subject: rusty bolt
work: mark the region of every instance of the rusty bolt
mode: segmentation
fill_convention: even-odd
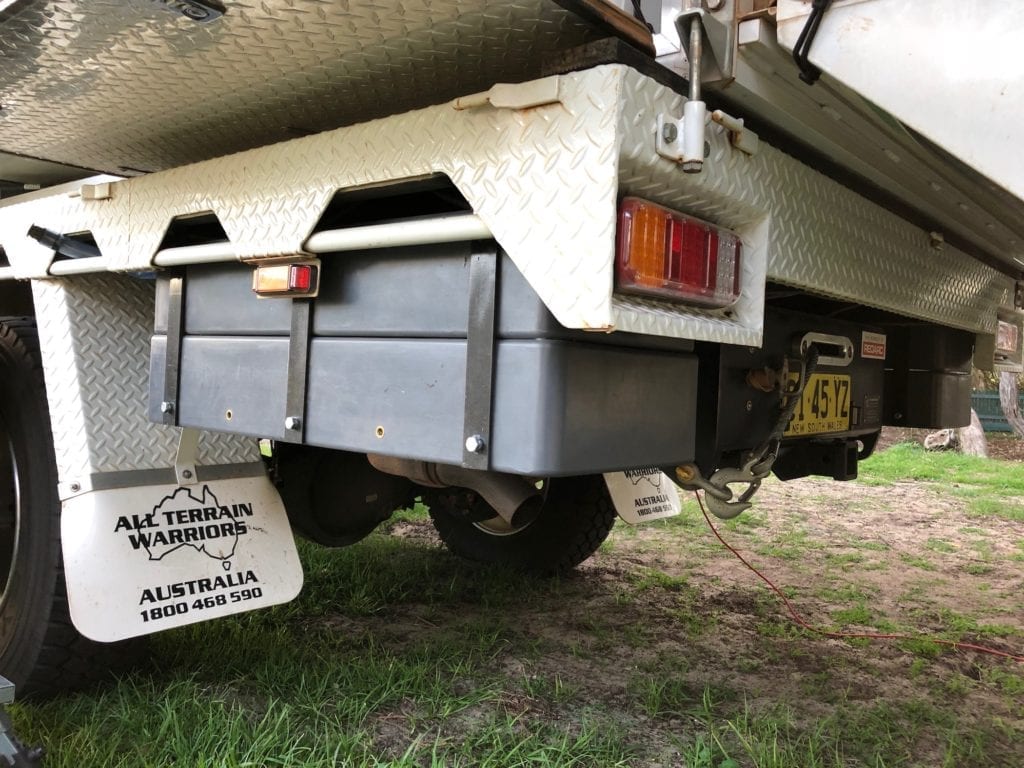
[[[690,483],[696,476],[695,468],[691,465],[682,465],[675,468],[676,476],[679,481],[683,483]]]

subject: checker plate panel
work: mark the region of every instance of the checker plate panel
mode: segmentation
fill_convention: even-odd
[[[80,480],[94,473],[173,467],[180,430],[148,422],[149,347],[154,311],[153,283],[115,275],[89,275],[68,279],[32,282],[58,471],[62,481]],[[255,440],[226,434],[202,433],[197,462],[202,465],[247,463],[260,460]]]
[[[147,269],[173,216],[209,210],[215,211],[242,259],[297,253],[336,189],[441,172],[452,178],[552,312],[567,327],[620,330],[739,344],[759,344],[763,311],[762,282],[767,278],[826,295],[980,333],[993,333],[996,308],[1012,306],[1012,281],[951,247],[932,249],[926,233],[766,144],[754,158],[733,150],[722,130],[709,129],[711,153],[702,175],[689,175],[656,154],[652,135],[658,113],[678,114],[682,97],[621,64],[558,77],[559,103],[527,110],[472,109],[458,112],[446,104],[115,184],[112,199],[91,202],[61,194],[0,208],[0,240],[20,276],[44,276],[50,253],[23,235],[26,220],[60,231],[91,230],[112,269]],[[650,198],[738,231],[745,240],[744,297],[730,316],[617,297],[611,295],[616,199],[619,192]]]
[[[111,172],[156,171],[444,101],[501,83],[538,78],[546,51],[580,45],[606,35],[549,0],[231,0],[222,19],[199,25],[151,0],[20,0],[0,15],[0,150]]]

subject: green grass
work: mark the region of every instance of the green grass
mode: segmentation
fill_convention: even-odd
[[[905,481],[924,481],[965,500],[969,511],[979,517],[994,517],[1014,521],[1024,521],[1024,463],[996,461],[949,452],[926,451],[916,444],[900,444],[873,456],[861,464],[858,481],[866,484],[882,486]]]
[[[1000,462],[978,457],[966,456],[955,452],[927,451],[915,444],[899,444],[872,456],[860,465],[858,481],[878,485],[884,485],[911,480],[938,482],[947,486],[956,483],[987,487],[1010,492],[1005,495],[1024,497],[1024,467],[1010,462]]]
[[[964,567],[964,571],[970,575],[981,576],[990,574],[996,570],[994,566],[981,563],[970,563]]]
[[[289,605],[163,633],[153,638],[153,663],[115,683],[48,702],[19,702],[11,710],[21,737],[49,748],[45,767],[254,768],[261,766],[684,766],[688,768],[892,768],[1024,765],[1024,667],[952,651],[924,637],[888,645],[826,640],[793,624],[773,597],[723,554],[689,499],[681,516],[635,529],[619,526],[607,548],[614,554],[582,574],[552,581],[461,563],[433,544],[377,533],[356,547],[336,551],[300,544],[307,581],[302,595]],[[797,510],[779,525],[763,509],[721,526],[747,552],[763,552],[784,562],[759,562],[772,576],[780,567],[801,577],[781,586],[813,623],[901,632],[924,629],[941,639],[978,641],[1013,649],[1024,644],[1020,627],[971,613],[982,579],[956,610],[938,607],[929,597],[941,577],[956,567],[978,576],[1024,562],[1024,537],[1013,541],[1014,553],[983,538],[987,521],[1015,521],[1000,497],[1024,497],[1024,478],[1016,467],[899,447],[864,462],[861,480],[878,486],[914,475],[979,518],[945,539],[934,537],[918,552],[902,552],[872,531],[827,542],[816,538]],[[910,574],[898,611],[879,603],[881,583],[858,578],[878,561]],[[381,533],[427,524],[427,509],[419,504],[390,520]],[[659,556],[678,558],[664,568],[646,558],[655,539]],[[954,552],[981,560],[960,566]]]
[[[900,555],[900,560],[908,565],[922,570],[931,571],[937,570],[936,566],[929,560],[921,556],[904,553]]]
[[[944,540],[936,538],[929,538],[925,544],[926,549],[935,552],[945,554],[954,553],[958,551],[958,548],[953,544]]]
[[[530,646],[505,619],[500,608],[539,595],[552,599],[561,589],[559,582],[545,582],[498,570],[470,568],[437,551],[374,535],[364,546],[338,552],[302,545],[308,583],[302,597],[291,605],[166,632],[153,637],[155,666],[104,690],[39,704],[19,702],[12,710],[25,739],[50,745],[46,766],[178,766],[493,765],[627,765],[630,749],[613,721],[599,711],[562,723],[531,722],[528,729],[503,707],[512,687],[497,662],[512,642],[528,657]],[[417,610],[446,609],[443,623],[417,634],[384,626],[380,633],[332,626],[319,617],[333,616],[349,623],[415,602]],[[575,699],[573,685],[562,677],[523,677],[518,687],[530,697],[565,703]],[[401,723],[401,749],[391,751],[380,725]],[[467,603],[484,608],[452,612]]]

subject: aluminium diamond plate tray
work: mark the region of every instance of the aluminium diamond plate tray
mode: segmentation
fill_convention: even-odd
[[[0,151],[120,174],[159,170],[441,102],[490,87],[495,82],[516,82],[539,77],[546,53],[609,36],[615,29],[562,7],[584,12],[593,4],[547,0],[230,0],[222,17],[200,24],[169,7],[176,4],[163,0],[10,0],[0,3]]]
[[[557,101],[529,109],[431,107],[112,184],[106,199],[56,193],[0,207],[0,241],[18,278],[46,278],[54,253],[25,235],[27,222],[55,231],[91,233],[103,255],[100,267],[113,271],[149,270],[172,219],[208,211],[217,215],[239,259],[254,260],[302,253],[304,244],[336,190],[439,173],[448,175],[556,318],[566,327],[627,331],[752,346],[761,344],[764,279],[946,325],[992,335],[998,309],[1013,306],[1013,280],[951,246],[935,249],[928,233],[767,144],[752,158],[735,149],[720,126],[708,130],[709,154],[703,174],[686,174],[654,150],[658,114],[678,114],[682,96],[624,65],[609,65],[546,79],[545,91],[557,90]],[[710,312],[613,296],[616,209],[619,193],[647,197],[737,231],[744,240],[743,296],[729,312]]]

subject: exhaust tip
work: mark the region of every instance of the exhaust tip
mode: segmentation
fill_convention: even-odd
[[[543,504],[543,498],[539,493],[527,497],[514,512],[508,523],[517,528],[524,527],[535,521],[540,514]]]

